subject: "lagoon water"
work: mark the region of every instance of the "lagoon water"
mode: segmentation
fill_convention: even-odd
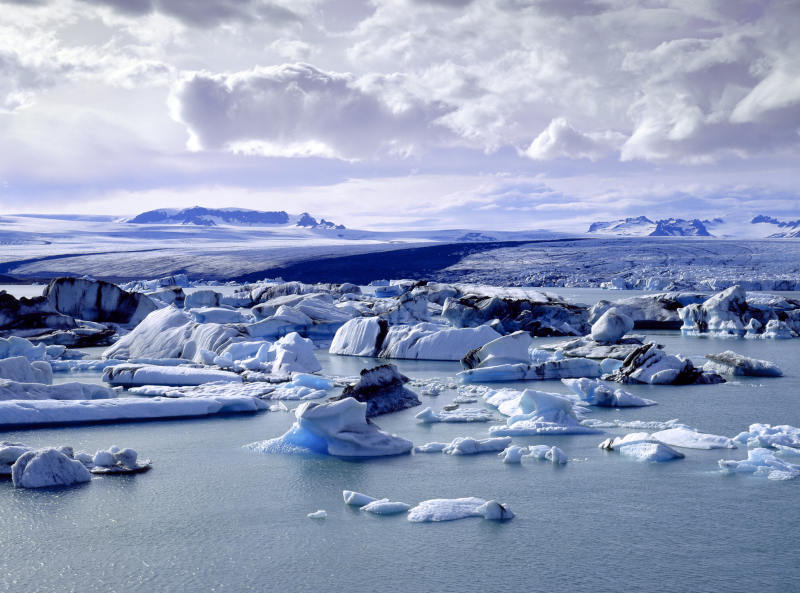
[[[91,452],[117,443],[153,460],[154,470],[138,476],[96,478],[89,484],[67,489],[15,490],[9,481],[0,481],[0,591],[19,592],[411,592],[647,592],[794,591],[800,581],[800,480],[778,482],[746,475],[723,476],[716,460],[746,458],[746,449],[705,451],[685,450],[686,459],[666,464],[642,464],[596,448],[601,439],[628,431],[607,429],[607,435],[514,438],[517,444],[557,444],[571,459],[564,468],[526,458],[521,466],[506,465],[494,454],[463,457],[423,454],[360,461],[253,454],[241,445],[283,434],[295,418],[284,411],[247,416],[0,432],[0,438],[39,446],[64,444]],[[625,389],[660,402],[649,408],[614,410],[594,409],[589,417],[658,420],[677,419],[702,431],[733,436],[754,422],[800,425],[800,340],[719,340],[681,337],[677,332],[652,332],[668,349],[701,361],[704,353],[728,350],[777,362],[787,376],[777,379],[738,379],[718,386],[630,386]],[[404,516],[374,517],[342,504],[343,488],[413,504],[429,498],[475,496],[509,502],[517,518],[504,524],[477,519],[434,524],[410,524]],[[487,437],[488,424],[416,424],[417,408],[378,418],[376,423],[419,444],[465,436]],[[451,377],[460,369],[457,362],[393,361],[411,378]],[[325,373],[352,376],[375,360],[332,356],[319,352]],[[422,400],[436,410],[451,402],[456,392],[449,391]],[[525,385],[549,391],[566,392],[558,381]],[[318,522],[305,517],[316,509],[327,509],[328,518]],[[627,296],[615,291],[606,298]]]

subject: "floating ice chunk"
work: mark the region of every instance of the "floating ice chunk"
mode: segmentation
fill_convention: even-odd
[[[289,374],[295,372],[312,373],[321,370],[321,366],[314,353],[314,346],[312,340],[301,337],[298,333],[293,332],[276,341],[270,349],[275,355],[272,370],[272,374]]]
[[[163,418],[195,417],[226,413],[256,412],[267,408],[267,403],[252,397],[205,397],[172,399],[166,398],[141,398],[137,397],[90,400],[72,400],[0,401],[0,428],[16,426],[143,420]]]
[[[505,505],[475,497],[452,499],[433,499],[421,502],[409,511],[408,520],[412,522],[435,522],[455,520],[471,517],[482,517],[493,520],[513,518],[513,514]]]
[[[324,510],[320,509],[307,515],[308,518],[320,520],[318,519],[326,519],[328,513]]]
[[[401,502],[395,501],[391,501],[387,498],[375,500],[361,507],[361,511],[379,515],[389,515],[403,513],[407,511],[411,508],[411,505]]]
[[[415,415],[415,418],[424,423],[452,423],[475,422],[485,422],[493,420],[494,416],[490,411],[483,408],[461,408],[451,411],[446,411],[434,412],[429,406]]]
[[[756,448],[748,451],[748,456],[746,460],[719,460],[719,466],[724,473],[751,473],[758,476],[764,476],[774,480],[785,480],[800,477],[800,465],[792,464],[780,459],[771,451],[765,448]]]
[[[502,504],[494,500],[490,500],[477,508],[476,512],[488,520],[501,521],[510,520],[514,518],[514,514],[506,504]]]
[[[367,416],[372,417],[401,410],[421,404],[418,395],[404,386],[410,380],[398,371],[396,366],[392,364],[387,364],[368,369],[363,369],[360,374],[360,378],[357,383],[348,385],[336,399],[351,397],[367,404]]]
[[[561,449],[555,446],[539,445],[529,446],[528,456],[541,460],[549,461],[555,465],[562,465],[568,463],[568,457]]]
[[[456,376],[463,383],[538,380],[544,380],[577,377],[599,377],[601,373],[600,365],[597,361],[585,358],[567,358],[567,359],[548,361],[535,364],[507,364],[477,368],[459,372]]]
[[[100,399],[116,397],[116,392],[110,388],[100,385],[72,382],[50,385],[38,383],[22,383],[0,379],[0,401],[11,400],[39,400],[48,399],[69,400]]]
[[[0,359],[22,356],[32,362],[38,360],[43,361],[51,358],[49,348],[59,348],[63,354],[64,346],[48,346],[43,343],[35,345],[30,341],[24,338],[16,336],[11,336],[8,338],[0,338]]]
[[[386,338],[379,353],[379,357],[392,358],[432,360],[460,360],[466,356],[468,352],[500,337],[499,333],[488,326],[481,326],[473,328],[462,328],[458,329],[431,323],[420,323],[412,326],[393,326],[389,328]]]
[[[4,441],[0,441],[0,475],[11,476],[11,468],[20,456],[33,449],[20,443],[16,443]]]
[[[747,357],[729,350],[718,354],[709,354],[705,356],[709,360],[703,367],[703,371],[708,372],[741,376],[756,376],[779,377],[783,375],[782,371],[776,364],[769,361],[756,359]]]
[[[361,507],[374,501],[377,499],[361,493],[347,490],[343,490],[343,497],[345,504],[354,506]]]
[[[449,443],[431,442],[423,445],[417,446],[413,449],[415,453],[439,453],[448,447]]]
[[[528,448],[515,445],[512,445],[503,450],[498,456],[502,457],[503,463],[521,463],[522,456],[528,453]]]
[[[467,369],[505,364],[522,362],[526,363],[530,361],[529,349],[534,340],[528,331],[518,331],[508,335],[492,340],[481,347],[471,351],[461,360],[462,365]]]
[[[509,437],[501,437],[482,439],[476,439],[469,437],[457,437],[442,450],[443,453],[450,455],[469,455],[490,452],[495,452],[503,450],[510,445],[512,439]]]
[[[357,356],[375,356],[382,344],[388,329],[388,323],[384,320],[375,317],[367,318],[362,317],[349,320],[337,330],[328,352],[335,354]]]
[[[410,441],[383,431],[376,425],[366,419],[366,404],[359,402],[352,398],[346,398],[335,402],[319,403],[304,402],[295,411],[297,420],[289,431],[280,437],[247,445],[252,451],[268,453],[315,453],[346,457],[362,457],[406,454],[414,447]]]
[[[24,356],[12,356],[12,357],[0,359],[0,379],[7,379],[12,381],[30,383],[52,384],[52,369],[49,363],[45,361],[37,360],[31,361]]]
[[[571,400],[560,395],[531,390],[525,390],[516,402],[510,400],[501,405],[499,409],[501,413],[518,412],[508,418],[506,426],[493,426],[488,430],[492,435],[525,436],[543,434],[583,434],[600,432],[594,428],[582,425]]]
[[[776,444],[772,446],[778,450],[779,454],[791,456],[800,456],[800,448],[798,448],[782,445]]]
[[[140,463],[138,460],[138,455],[136,451],[130,448],[121,449],[115,446],[111,446],[108,450],[98,450],[91,459],[91,465],[90,469],[91,473],[104,474],[125,474],[142,472],[147,470],[151,467],[149,459]]]
[[[188,367],[179,367],[125,364],[105,368],[102,380],[112,385],[153,385],[188,386],[221,381],[241,383],[243,378],[234,372],[212,369]]]
[[[686,428],[672,428],[653,433],[651,437],[656,440],[665,444],[677,447],[696,449],[736,448],[734,441],[727,437],[716,435],[697,432]]]
[[[616,309],[612,308],[604,312],[592,325],[591,334],[592,339],[598,342],[607,343],[615,343],[634,328],[634,322],[632,318]]]
[[[704,374],[702,369],[695,368],[691,360],[677,356],[669,355],[653,342],[648,342],[629,354],[619,369],[611,375],[605,376],[604,379],[625,383],[658,384],[672,384],[676,385],[695,384],[707,384],[725,382],[720,376],[715,374]]]
[[[800,428],[789,425],[773,425],[756,423],[750,425],[748,430],[737,435],[733,440],[739,443],[746,444],[749,448],[766,447],[773,447],[777,445],[800,448]]]
[[[603,407],[639,407],[655,405],[657,402],[647,399],[641,398],[621,389],[613,390],[601,382],[585,378],[580,378],[576,379],[561,379],[562,383],[566,386],[583,400],[592,405]]]
[[[82,463],[72,458],[60,450],[53,448],[29,451],[21,455],[12,466],[11,470],[13,485],[19,488],[34,488],[60,486],[66,486],[90,481],[91,477],[90,473]]]
[[[321,390],[328,390],[334,388],[334,383],[331,379],[307,373],[293,373],[291,383],[297,386],[306,387]]]
[[[599,445],[600,448],[613,451],[617,451],[621,454],[633,458],[638,461],[647,462],[664,462],[684,458],[684,455],[674,450],[670,447],[653,439],[651,435],[645,432],[631,433],[622,437],[618,437],[614,439],[607,439]]]

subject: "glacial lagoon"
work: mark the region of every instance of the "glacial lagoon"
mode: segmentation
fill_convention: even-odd
[[[290,412],[268,412],[255,415],[7,431],[0,438],[36,446],[65,444],[90,452],[115,444],[136,449],[141,457],[153,459],[153,470],[143,475],[96,479],[86,486],[37,490],[14,489],[9,480],[0,481],[1,590],[55,592],[245,591],[464,592],[520,590],[540,592],[693,591],[791,591],[800,577],[799,480],[775,481],[749,475],[723,475],[717,460],[746,458],[747,447],[706,451],[681,449],[687,458],[667,464],[640,463],[596,448],[602,439],[631,431],[607,428],[604,435],[516,437],[513,443],[558,445],[571,460],[565,467],[526,458],[521,465],[504,464],[494,453],[462,457],[423,453],[355,461],[332,458],[254,454],[241,446],[283,434],[295,419]],[[632,409],[591,408],[590,418],[602,420],[678,420],[703,432],[734,436],[755,422],[800,425],[800,344],[795,340],[706,339],[662,331],[640,332],[699,362],[704,354],[728,349],[778,363],[786,375],[778,379],[738,377],[722,385],[668,386],[624,386],[627,391],[659,402],[657,406]],[[378,517],[343,504],[341,492],[346,489],[414,504],[426,499],[474,496],[507,502],[516,514],[514,521],[500,523],[478,519],[428,524],[409,523],[404,515]],[[420,444],[463,436],[487,437],[488,424],[420,424],[415,419],[420,406],[377,418],[380,427]],[[461,365],[454,362],[393,360],[411,378],[450,381]],[[324,374],[353,376],[376,359],[336,356],[317,350]],[[492,385],[567,393],[559,381]],[[447,389],[437,396],[421,396],[424,405],[438,411],[452,401],[457,392]],[[57,380],[99,381],[100,374],[57,375]],[[632,293],[592,291],[587,297],[621,298]],[[319,508],[328,511],[326,520],[314,521],[305,516]]]

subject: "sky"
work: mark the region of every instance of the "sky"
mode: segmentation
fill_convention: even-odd
[[[125,215],[162,207],[237,207],[310,213],[358,228],[564,229],[627,216],[747,218],[759,213],[800,217],[800,1],[782,0],[0,0],[0,213],[51,212]]]

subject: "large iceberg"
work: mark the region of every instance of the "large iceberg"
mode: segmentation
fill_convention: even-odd
[[[632,318],[616,309],[613,308],[606,311],[592,324],[590,337],[597,342],[609,344],[615,343],[634,328],[634,322]]]
[[[508,520],[513,518],[514,514],[507,505],[474,497],[452,499],[434,499],[423,501],[409,511],[408,520],[412,522],[435,522],[455,520],[471,517],[481,517],[492,520]]]
[[[525,436],[543,434],[587,434],[601,432],[596,429],[582,425],[580,419],[576,413],[572,400],[560,395],[526,389],[517,398],[508,400],[498,408],[503,413],[512,412],[505,426],[492,426],[489,431],[492,435]]]
[[[252,451],[268,453],[314,453],[345,457],[363,457],[397,455],[407,453],[412,449],[413,445],[410,441],[385,432],[366,418],[367,405],[352,398],[346,398],[338,401],[327,403],[303,403],[295,411],[296,421],[289,431],[280,437],[247,445]]]
[[[78,483],[90,482],[91,477],[90,473],[82,463],[68,455],[62,450],[51,448],[29,451],[22,454],[13,465],[11,469],[12,480],[15,487],[22,488],[35,488],[61,486],[66,486]]]
[[[361,317],[349,320],[337,330],[331,343],[329,351],[335,354],[357,356],[375,356],[382,346],[389,328],[388,322],[377,317],[365,318]]]
[[[64,277],[52,280],[44,291],[44,297],[61,313],[87,321],[116,323],[133,327],[143,320],[148,315],[158,309],[149,297],[141,293],[129,293],[108,282],[79,278]]]
[[[229,397],[165,398],[143,398],[135,397],[89,400],[70,400],[0,401],[0,428],[6,429],[12,427],[143,420],[205,416],[228,413],[255,412],[267,409],[269,404],[259,399],[245,396],[238,397]]]
[[[528,331],[518,331],[508,335],[492,340],[481,347],[471,351],[460,361],[465,369],[494,366],[505,364],[511,364],[530,361],[529,350],[533,343],[533,339]]]

